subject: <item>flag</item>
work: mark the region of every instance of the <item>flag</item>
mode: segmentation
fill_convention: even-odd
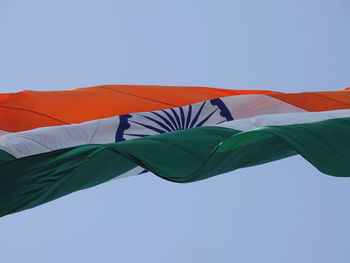
[[[36,92],[30,91],[0,95],[1,122],[0,147],[0,216],[34,207],[73,192],[97,185],[113,179],[140,174],[148,170],[166,180],[183,183],[201,180],[219,174],[300,154],[323,173],[335,176],[349,176],[350,147],[350,90],[322,92],[310,92],[291,94],[268,91],[224,90],[198,87],[130,86],[100,86],[67,91]]]

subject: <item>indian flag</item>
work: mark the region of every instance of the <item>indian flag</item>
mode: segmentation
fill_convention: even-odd
[[[248,90],[229,90],[199,87],[108,85],[64,91],[23,91],[16,93],[0,94],[0,216],[34,207],[73,192],[97,185],[104,182],[149,171],[162,178],[176,182],[193,182],[241,168],[269,162],[299,154],[323,173],[335,176],[349,176],[350,150],[350,90],[288,94],[270,91]]]

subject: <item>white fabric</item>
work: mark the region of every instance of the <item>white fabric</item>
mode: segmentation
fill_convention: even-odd
[[[18,158],[65,148],[86,144],[102,144],[115,142],[116,132],[120,123],[119,116],[109,118],[90,121],[85,123],[60,126],[40,128],[28,131],[8,134],[0,136],[0,149],[5,151]],[[303,110],[287,103],[265,95],[240,95],[221,98],[222,101],[226,106],[235,120],[234,123],[239,119],[265,114],[269,114],[295,112],[306,112]],[[131,114],[133,122],[130,122],[131,127],[128,129],[127,134],[135,134],[152,135],[157,133],[136,123],[151,124],[156,127],[156,123],[146,118],[150,117],[159,121],[161,120],[160,115],[166,117],[165,111],[156,111],[158,116],[151,112],[139,113]],[[216,110],[217,106],[213,105],[209,102],[203,102],[191,105],[192,118],[200,111],[202,115],[195,123],[198,123],[215,110],[215,112],[202,126],[211,126],[226,121],[220,110]],[[242,121],[243,128],[253,126],[246,121]],[[189,106],[182,107],[185,116],[189,111]],[[125,135],[123,139],[130,139],[135,138],[135,136]],[[180,114],[179,108],[176,108],[172,111]],[[166,111],[171,113],[170,109]],[[243,129],[239,127],[236,129]]]
[[[269,114],[251,117],[251,118],[242,119],[226,122],[215,126],[230,128],[242,131],[246,131],[257,128],[267,126],[280,126],[285,125],[320,121],[328,119],[339,118],[350,117],[350,110],[334,110],[336,111],[314,112],[296,113],[274,114]]]
[[[308,112],[303,109],[297,107],[275,98],[265,95],[254,94],[250,95],[242,95],[226,97],[221,98],[232,115],[236,119],[241,119],[259,115],[268,114],[288,113],[293,112]]]
[[[0,130],[0,131],[0,136],[2,136],[6,134],[7,134],[11,133],[6,131]]]

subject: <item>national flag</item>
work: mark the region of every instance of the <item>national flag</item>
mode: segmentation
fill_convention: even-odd
[[[348,144],[350,137],[350,90],[288,94],[269,91],[255,91],[229,90],[195,87],[125,86],[101,86],[70,91],[39,92],[29,91],[0,95],[0,140],[0,216],[34,207],[73,192],[117,178],[140,174],[147,169],[162,178],[176,182],[193,182],[240,168],[269,162],[297,154],[301,155],[323,173],[335,176],[349,176],[350,148]]]

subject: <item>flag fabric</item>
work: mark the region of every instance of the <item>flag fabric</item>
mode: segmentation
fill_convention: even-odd
[[[217,98],[237,95],[262,94],[308,111],[319,111],[341,109],[349,107],[350,94],[349,90],[325,92],[309,92],[293,94],[287,94],[278,92],[261,90],[233,90],[198,87],[160,86],[111,85],[100,86],[63,91],[23,91],[16,93],[0,94],[0,130],[11,132],[17,132],[42,127],[64,125],[77,123],[136,112],[152,111],[183,106]]]
[[[288,94],[269,91],[226,90],[196,87],[134,86],[100,86],[69,91],[36,92],[28,91],[11,94],[0,94],[0,188],[0,216],[34,207],[78,190],[84,189],[113,179],[140,174],[148,170],[166,180],[183,183],[196,181],[241,168],[260,164],[299,154],[323,173],[335,176],[349,176],[350,146],[350,90]]]

